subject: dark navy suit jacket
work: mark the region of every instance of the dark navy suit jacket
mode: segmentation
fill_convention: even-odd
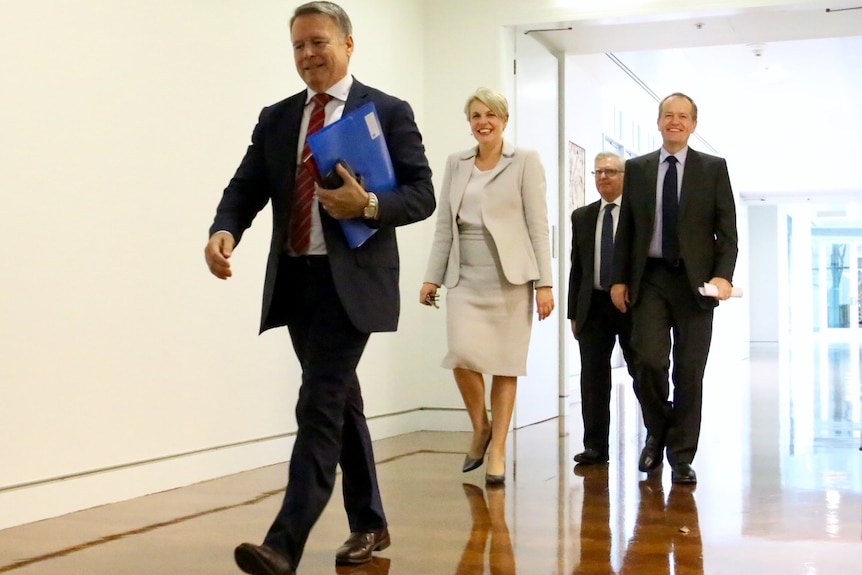
[[[362,332],[396,331],[400,311],[399,264],[395,227],[424,219],[433,213],[436,203],[428,164],[421,136],[408,103],[354,80],[344,110],[345,114],[371,101],[375,104],[393,164],[398,188],[392,193],[379,194],[378,231],[359,248],[350,249],[338,222],[321,210],[321,220],[335,286],[341,302],[354,326]],[[272,304],[279,296],[275,288],[282,248],[285,243],[294,191],[298,138],[307,93],[303,91],[262,110],[244,158],[223,194],[210,233],[221,230],[229,231],[238,243],[258,212],[270,201],[273,213],[273,227],[263,295],[260,332],[286,324],[286,319],[272,312],[285,307]]]

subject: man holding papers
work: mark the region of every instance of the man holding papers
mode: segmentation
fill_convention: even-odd
[[[637,357],[638,394],[648,435],[638,463],[641,471],[650,472],[661,466],[666,446],[674,483],[696,483],[696,474],[691,465],[698,446],[701,418],[703,377],[711,340],[714,307],[732,295],[731,282],[738,253],[735,206],[725,159],[692,150],[687,143],[697,124],[697,108],[691,97],[675,92],[660,102],[657,124],[663,140],[662,149],[627,161],[623,185],[623,197],[614,250],[611,297],[615,306],[623,313],[631,305],[633,326],[631,343]],[[669,381],[671,333],[673,337],[673,396],[669,401]],[[706,281],[717,289],[717,298],[700,295],[698,291]]]
[[[311,2],[298,7],[289,25],[296,67],[308,89],[262,110],[250,145],[219,204],[204,254],[211,273],[224,280],[231,276],[230,258],[242,235],[268,201],[272,204],[273,226],[263,297],[260,331],[286,324],[303,373],[296,410],[297,430],[283,503],[262,544],[243,543],[235,549],[235,560],[242,571],[256,575],[292,575],[298,566],[308,535],[329,500],[334,485],[337,465],[341,465],[344,501],[351,535],[335,555],[339,563],[362,563],[390,543],[356,368],[371,332],[396,330],[399,316],[399,261],[394,228],[427,218],[435,210],[435,199],[424,147],[409,104],[358,82],[347,72],[354,45],[350,20],[341,7],[330,2]],[[336,189],[317,188],[301,162],[307,136],[367,103],[374,103],[394,168],[396,188],[377,197],[364,189],[342,166],[335,168],[345,183]],[[378,230],[356,249],[348,245],[339,220],[363,218]],[[271,409],[265,397],[260,400],[261,409]]]

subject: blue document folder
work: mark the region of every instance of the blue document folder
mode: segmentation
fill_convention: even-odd
[[[327,174],[340,162],[347,165],[357,176],[360,182],[367,191],[380,195],[395,189],[397,184],[390,156],[375,107],[372,101],[344,115],[337,121],[308,136],[307,142],[318,170],[319,174]],[[349,245],[353,248],[359,247],[376,232],[376,228],[370,226],[361,218],[339,221]]]

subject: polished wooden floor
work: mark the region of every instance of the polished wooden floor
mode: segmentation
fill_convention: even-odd
[[[707,370],[703,432],[695,466],[700,480],[696,487],[672,486],[667,467],[650,479],[636,469],[643,433],[636,404],[623,372],[615,385],[610,465],[575,468],[571,457],[581,449],[579,404],[571,406],[571,415],[515,431],[511,434],[506,487],[485,489],[482,469],[466,474],[459,472],[469,435],[461,433],[421,432],[375,442],[379,473],[393,544],[366,566],[336,568],[332,554],[348,534],[338,491],[310,537],[299,574],[332,573],[410,575],[550,574],[727,575],[761,574],[838,575],[862,572],[862,455],[860,448],[860,343],[800,341],[791,349],[755,346],[748,361],[712,359]],[[232,549],[240,541],[259,541],[279,503],[287,467],[277,465],[176,490],[0,531],[0,573],[19,575],[139,575],[235,574]]]

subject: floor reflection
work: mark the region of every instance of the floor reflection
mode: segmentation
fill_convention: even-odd
[[[357,565],[336,565],[335,571],[337,575],[389,575],[390,571],[391,559],[375,556],[368,563]]]
[[[672,484],[668,465],[649,477],[636,469],[644,434],[639,411],[624,369],[614,381],[609,465],[573,468],[572,456],[582,450],[580,404],[571,403],[569,415],[515,430],[510,438],[506,487],[487,489],[482,482],[484,468],[464,475],[460,467],[469,432],[417,432],[374,441],[393,544],[364,566],[334,566],[333,554],[346,536],[340,485],[310,537],[299,573],[350,575],[746,575],[777,574],[835,575],[858,572],[862,537],[862,489],[860,341],[820,337],[792,341],[790,346],[753,345],[749,359],[716,361],[708,366],[704,384],[704,420],[696,462],[697,488]],[[286,468],[278,465],[0,532],[0,573],[19,575],[67,575],[71,573],[151,573],[156,555],[159,573],[202,573],[228,575],[237,572],[230,552],[237,542],[258,536],[277,508]]]
[[[516,571],[514,553],[506,519],[505,500],[506,502],[505,486],[500,485],[488,486],[485,490],[473,484],[463,483],[463,488],[469,504],[472,526],[469,537],[462,554],[455,575],[481,575],[485,574],[486,550],[490,539],[490,547],[488,551],[487,561],[491,575],[514,575]]]
[[[612,520],[611,513],[608,466],[575,466],[575,475],[583,478],[584,501],[581,510],[580,541],[580,557],[572,573],[578,575],[704,575],[703,549],[693,486],[671,485],[667,499],[660,476],[638,481],[638,502],[633,531],[624,548],[614,554],[612,526],[620,523]]]

